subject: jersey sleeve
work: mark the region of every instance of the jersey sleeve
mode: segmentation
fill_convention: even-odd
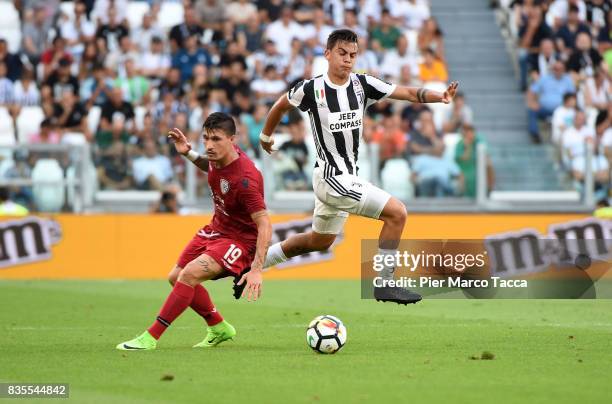
[[[287,98],[290,104],[299,109],[303,111],[307,111],[309,106],[309,98],[306,92],[305,87],[309,81],[302,80],[292,87],[287,93]]]
[[[248,214],[252,214],[266,209],[263,193],[261,192],[261,188],[259,184],[259,181],[251,176],[247,176],[240,180],[239,190],[239,199],[243,207]]]
[[[362,79],[361,79],[365,92],[366,98],[372,102],[376,102],[390,96],[396,89],[396,85],[392,84],[370,75],[366,74],[365,75],[361,75]]]

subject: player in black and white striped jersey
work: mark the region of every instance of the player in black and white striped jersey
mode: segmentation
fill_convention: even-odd
[[[313,174],[313,188],[316,195],[312,231],[294,235],[285,240],[270,247],[266,259],[265,267],[279,264],[294,256],[328,249],[342,229],[349,213],[382,220],[384,224],[379,237],[379,254],[384,256],[396,254],[406,218],[406,209],[401,201],[357,176],[357,161],[359,141],[363,131],[363,117],[368,106],[387,97],[394,99],[425,103],[451,103],[459,84],[453,81],[444,93],[418,88],[397,86],[366,74],[356,74],[351,71],[358,53],[357,34],[347,29],[340,29],[330,33],[324,53],[329,65],[327,73],[299,83],[278,99],[268,114],[260,139],[262,148],[271,154],[273,143],[272,134],[284,114],[294,107],[308,113],[317,151],[317,160]],[[374,295],[377,300],[401,303],[416,303],[422,299],[419,295],[402,288],[390,287],[381,287],[374,290]],[[388,266],[381,271],[382,280],[393,279],[394,267]]]

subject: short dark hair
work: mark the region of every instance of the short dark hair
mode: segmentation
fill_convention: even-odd
[[[224,113],[220,112],[214,112],[208,116],[203,125],[203,129],[207,132],[215,130],[220,130],[229,136],[235,135],[236,131],[236,125],[234,119],[230,116]]]
[[[564,103],[571,98],[576,98],[576,94],[573,92],[566,92],[563,96],[563,101]]]
[[[336,45],[336,43],[341,41],[343,42],[356,43],[358,42],[358,38],[356,33],[349,29],[337,29],[332,32],[329,36],[327,40],[326,48],[330,50]]]

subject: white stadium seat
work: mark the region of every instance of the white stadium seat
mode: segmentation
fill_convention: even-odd
[[[13,53],[17,53],[21,46],[22,34],[20,28],[7,28],[0,25],[0,38],[6,39],[7,43],[9,52]]]
[[[406,160],[399,158],[395,158],[387,161],[381,173],[382,188],[394,196],[401,200],[407,200],[414,197],[414,188],[412,183],[410,166]]]
[[[40,106],[29,106],[22,108],[16,122],[18,139],[20,143],[27,143],[30,137],[31,136],[39,132],[41,123],[44,119],[44,112]]]
[[[143,106],[138,106],[134,108],[134,114],[135,116],[134,121],[136,128],[136,129],[141,130],[144,128],[144,118],[147,112],[147,108]]]
[[[69,145],[79,146],[87,144],[87,140],[84,134],[79,132],[67,132],[62,136],[61,143]]]
[[[145,1],[132,1],[128,3],[127,12],[127,17],[129,25],[131,30],[141,27],[142,23],[142,19],[145,14],[149,12],[150,8],[149,4]]]
[[[160,10],[158,14],[158,23],[159,27],[163,29],[168,30],[174,26],[180,24],[184,21],[184,12],[183,5],[178,2],[170,2],[166,1],[162,3]]]
[[[75,2],[71,1],[60,2],[60,9],[61,13],[67,16],[70,20],[74,20],[75,14],[74,7],[74,3]]]
[[[39,211],[48,212],[57,212],[61,210],[65,201],[65,196],[63,184],[36,183],[39,181],[60,181],[64,179],[63,171],[56,159],[39,159],[31,172],[31,177],[34,183],[32,189],[34,201]]]
[[[461,135],[456,133],[450,133],[443,136],[443,140],[445,147],[443,156],[446,160],[453,161],[455,160],[455,153],[456,147],[458,143],[461,139]]]
[[[13,120],[8,111],[5,107],[0,107],[0,146],[11,146],[17,143],[16,142],[13,124]],[[5,153],[2,154],[5,155]]]

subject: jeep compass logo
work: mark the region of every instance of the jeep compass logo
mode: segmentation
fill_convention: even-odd
[[[51,246],[58,243],[61,238],[61,229],[59,223],[51,220],[34,217],[28,217],[24,219],[0,222],[0,268],[4,268],[22,264],[46,260],[51,258]]]

